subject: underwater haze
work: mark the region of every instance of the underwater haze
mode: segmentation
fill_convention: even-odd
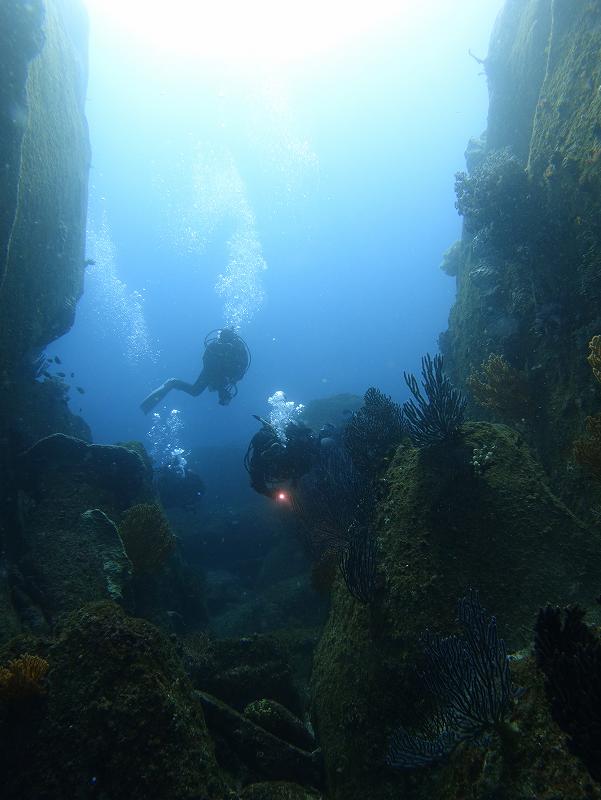
[[[350,3],[277,0],[0,0],[0,800],[601,800],[601,0],[487,0]]]
[[[228,52],[240,36],[235,14],[221,21],[222,51],[216,38],[206,56],[190,47],[145,35],[145,28],[103,3],[90,3],[90,63],[87,111],[92,147],[87,253],[89,264],[74,328],[47,352],[60,357],[67,377],[72,373],[71,408],[90,424],[95,441],[146,440],[153,420],[141,413],[139,403],[154,388],[172,375],[193,383],[201,369],[204,337],[210,330],[233,324],[250,346],[252,365],[231,405],[222,408],[208,391],[196,399],[173,391],[158,412],[180,411],[184,446],[246,443],[257,428],[251,414],[267,415],[267,398],[279,389],[297,403],[345,392],[361,395],[373,384],[397,399],[406,398],[403,370],[417,370],[423,353],[434,353],[455,293],[454,281],[439,271],[442,252],[460,236],[460,220],[454,208],[453,173],[463,168],[467,138],[486,126],[487,88],[482,68],[470,54],[485,57],[491,27],[502,2],[468,2],[458,9],[449,3],[398,4],[399,10],[367,16],[337,42],[335,14],[316,14],[287,58],[273,47],[273,37],[290,35],[269,18],[255,20],[258,52]],[[165,38],[203,27],[203,10],[174,5],[162,14],[183,15],[164,24]],[[157,12],[150,4],[148,26]],[[256,15],[268,13],[260,3]]]

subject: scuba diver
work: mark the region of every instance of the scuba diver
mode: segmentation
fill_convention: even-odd
[[[149,394],[139,406],[146,415],[173,389],[183,391],[195,397],[201,394],[204,390],[217,391],[220,405],[228,405],[237,393],[237,382],[243,378],[250,366],[251,356],[247,343],[231,328],[211,331],[204,340],[203,368],[195,383],[191,384],[175,378],[171,378]]]
[[[252,437],[244,459],[244,464],[251,480],[251,485],[254,490],[269,497],[274,497],[282,483],[294,482],[311,470],[319,457],[319,443],[311,429],[301,423],[291,422],[285,427],[286,441],[282,441],[273,425],[257,415],[252,415],[262,424],[262,428]]]

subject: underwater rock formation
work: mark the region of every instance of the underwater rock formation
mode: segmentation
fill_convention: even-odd
[[[244,710],[244,716],[271,733],[303,750],[311,752],[316,746],[314,737],[298,717],[294,716],[283,706],[275,701],[267,699],[264,699],[248,704]]]
[[[5,80],[0,99],[0,149],[3,175],[0,226],[0,359],[5,379],[24,355],[35,348],[42,348],[69,329],[74,320],[75,306],[83,288],[85,229],[88,172],[90,157],[87,126],[84,109],[87,64],[87,34],[85,13],[79,0],[40,0],[25,4],[16,0],[6,0],[2,5],[2,42],[0,48],[4,76],[10,75],[13,80]]]
[[[592,384],[586,363],[586,344],[601,328],[601,238],[598,221],[601,205],[601,71],[598,54],[601,43],[601,4],[596,0],[581,3],[562,0],[508,0],[496,24],[484,66],[488,81],[490,101],[484,153],[458,180],[458,207],[465,219],[461,248],[454,251],[453,268],[457,282],[457,300],[440,343],[452,378],[462,388],[492,353],[504,357],[511,367],[527,377],[536,401],[525,420],[524,431],[563,495],[584,506],[581,486],[565,471],[572,440],[581,432],[585,417],[599,410],[601,399]]]
[[[274,637],[254,635],[237,639],[227,639],[217,640],[199,636],[188,639],[185,647],[184,662],[195,686],[214,695],[241,713],[250,702],[268,697],[279,702],[292,712],[301,713],[301,703],[297,689],[294,684],[292,671],[281,646]]]
[[[240,800],[321,800],[321,795],[296,784],[282,781],[275,782],[264,782],[252,784],[244,788],[240,796]]]
[[[84,108],[87,73],[87,19],[81,0],[2,0],[0,7],[0,289],[0,552],[8,555],[0,573],[1,641],[14,627],[17,615],[12,602],[20,592],[11,578],[11,593],[5,588],[15,570],[10,558],[18,549],[17,486],[15,476],[17,454],[42,437],[59,431],[90,440],[90,428],[67,408],[66,385],[54,379],[40,383],[36,379],[37,356],[46,345],[69,329],[74,320],[75,304],[83,289],[88,174],[90,155]]]
[[[199,691],[197,696],[202,705],[209,730],[225,741],[217,754],[218,761],[224,766],[235,757],[241,760],[250,771],[251,775],[280,780],[290,780],[312,787],[319,787],[322,782],[322,766],[321,751],[307,752],[270,732],[208,693]]]
[[[316,654],[313,682],[314,724],[323,751],[331,796],[335,800],[377,800],[397,796],[403,786],[406,798],[465,796],[451,783],[442,794],[444,766],[393,776],[383,766],[387,740],[400,720],[417,728],[427,716],[423,688],[413,665],[420,664],[422,631],[445,634],[453,631],[455,604],[470,586],[479,589],[483,605],[496,616],[499,635],[504,638],[510,651],[530,645],[533,619],[539,607],[552,598],[559,603],[581,602],[589,606],[597,595],[601,561],[601,536],[581,523],[549,489],[543,471],[519,436],[508,428],[487,423],[467,423],[457,441],[419,450],[402,445],[387,472],[388,494],[378,506],[378,540],[382,586],[370,606],[363,606],[351,598],[338,581],[333,594],[331,615]],[[551,760],[548,752],[535,764],[528,762],[528,741],[518,744],[519,771],[496,738],[491,750],[473,754],[463,745],[451,760],[460,773],[471,760],[488,764],[495,759],[497,774],[489,776],[469,797],[528,797],[502,788],[507,770],[512,770],[512,786],[546,781],[539,764]],[[566,750],[557,759],[568,772],[558,773],[556,786],[575,769]],[[531,688],[516,673],[515,685]],[[557,796],[576,798],[582,795],[556,791]],[[476,457],[485,451],[493,456],[487,460]],[[514,713],[521,714],[521,699]]]
[[[48,671],[45,700],[26,712],[13,716],[0,706],[0,769],[4,800],[53,800],[91,796],[109,797],[113,800],[164,800],[164,798],[222,800],[230,796],[222,782],[200,706],[167,638],[148,622],[126,617],[119,607],[109,602],[88,605],[66,618],[55,643],[47,650]]]
[[[121,602],[127,599],[131,568],[115,523],[124,509],[145,497],[149,489],[150,476],[140,456],[135,452],[122,447],[93,445],[59,433],[39,441],[21,456],[19,466],[19,514],[20,532],[13,547],[18,547],[18,580],[12,580],[18,585],[22,616],[26,616],[34,627],[54,622],[61,613],[75,610],[91,600],[111,599]],[[35,608],[40,613],[37,622],[32,614]]]

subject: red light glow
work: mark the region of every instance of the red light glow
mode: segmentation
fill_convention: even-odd
[[[287,496],[285,492],[279,492],[277,496],[277,498],[279,501],[283,501],[287,500]]]

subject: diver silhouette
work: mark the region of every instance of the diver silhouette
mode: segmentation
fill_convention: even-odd
[[[251,487],[257,492],[273,498],[284,483],[294,485],[296,481],[310,470],[318,460],[320,444],[313,431],[301,422],[290,421],[285,429],[286,438],[284,442],[274,426],[268,421],[256,415],[252,415],[262,424],[261,429],[255,433],[250,442],[244,460],[244,465],[251,479]]]
[[[203,368],[195,383],[191,384],[176,378],[169,379],[146,397],[139,406],[146,415],[173,389],[185,392],[195,397],[201,394],[205,389],[218,392],[220,405],[228,405],[237,393],[237,382],[243,378],[249,368],[251,360],[250,350],[244,340],[232,328],[211,331],[204,340]]]

